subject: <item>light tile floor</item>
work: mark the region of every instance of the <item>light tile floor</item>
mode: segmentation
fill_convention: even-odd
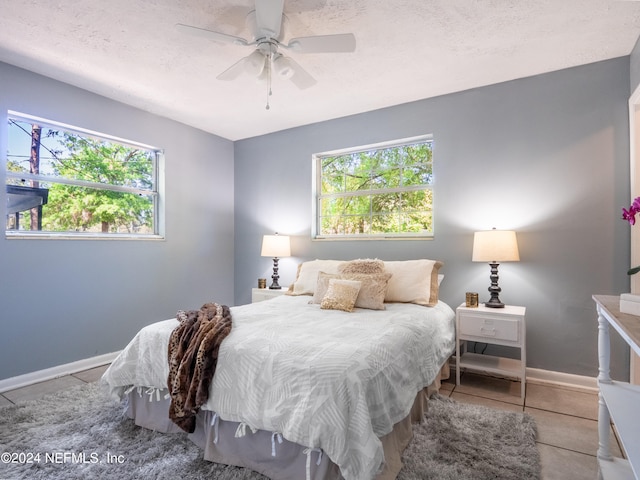
[[[440,393],[463,403],[478,404],[502,410],[527,412],[535,418],[537,426],[537,442],[542,464],[542,480],[573,480],[596,479],[598,470],[596,456],[598,445],[597,415],[598,403],[598,394],[559,387],[528,383],[524,402],[520,397],[520,382],[471,373],[463,373],[460,387],[455,385],[455,376],[444,383]],[[106,369],[108,365],[5,392],[0,395],[0,406],[36,399],[43,395],[64,389],[74,385],[97,381]],[[620,448],[613,432],[611,446],[613,454],[621,456]]]
[[[44,395],[63,390],[72,386],[77,385],[94,382],[100,379],[105,370],[109,367],[105,365],[69,375],[38,383],[16,389],[3,392],[0,396],[0,406],[7,404],[13,404],[26,401],[38,399]]]
[[[444,385],[441,393],[463,403],[478,404],[502,410],[523,411],[533,416],[537,426],[537,443],[540,454],[542,467],[542,480],[571,480],[598,479],[598,471],[596,455],[598,447],[598,429],[597,425],[598,397],[597,392],[587,392],[575,389],[528,383],[524,402],[520,396],[520,382],[486,376],[468,372],[462,375],[460,386],[455,386],[455,378],[448,380]],[[619,444],[612,429],[611,434],[611,452],[617,456],[622,456]]]

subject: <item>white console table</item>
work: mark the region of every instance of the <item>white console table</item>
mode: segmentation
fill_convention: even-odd
[[[598,314],[599,398],[598,427],[599,445],[597,455],[601,478],[605,480],[614,479],[631,479],[640,480],[640,386],[630,384],[626,382],[613,381],[610,376],[610,342],[609,327],[612,326],[638,355],[640,355],[640,317],[619,312],[619,296],[593,295]],[[614,458],[610,450],[610,423],[612,419],[628,459]]]

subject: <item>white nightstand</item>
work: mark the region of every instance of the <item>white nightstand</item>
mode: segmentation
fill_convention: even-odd
[[[283,287],[282,289],[257,288],[252,288],[252,298],[251,302],[254,303],[266,300],[282,295],[286,293],[287,289]]]
[[[467,307],[463,304],[456,309],[456,385],[460,385],[460,369],[464,368],[494,373],[517,378],[521,380],[521,397],[525,397],[526,367],[526,344],[525,307],[508,305],[503,308],[490,308],[483,305],[475,308]],[[515,347],[520,349],[520,360],[473,353],[466,351],[466,341],[470,341]],[[464,342],[464,350],[460,347]]]

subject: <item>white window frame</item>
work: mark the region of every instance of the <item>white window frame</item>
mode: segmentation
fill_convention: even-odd
[[[48,119],[15,111],[8,110],[7,117],[18,121],[37,124],[44,128],[61,129],[71,133],[116,143],[131,147],[152,151],[155,155],[152,174],[153,190],[148,190],[72,179],[43,174],[33,174],[25,172],[15,172],[9,171],[4,162],[4,171],[6,178],[14,178],[77,186],[128,193],[139,194],[152,197],[154,214],[153,218],[154,234],[86,232],[74,232],[70,231],[62,232],[22,230],[5,230],[5,238],[10,239],[77,239],[110,240],[164,240],[164,201],[162,201],[164,193],[164,153],[161,149],[145,144]],[[4,212],[4,219],[7,215],[5,203]]]
[[[419,143],[431,143],[433,153],[433,134],[427,134],[418,136],[361,146],[318,153],[312,155],[313,166],[312,171],[313,181],[312,202],[312,225],[311,234],[313,240],[341,241],[346,240],[391,240],[414,239],[432,239],[434,235],[434,228],[429,232],[415,233],[411,232],[374,234],[346,234],[320,235],[321,227],[320,206],[322,198],[344,195],[348,193],[321,195],[322,170],[322,158],[351,154],[371,150],[390,148]],[[360,191],[363,195],[414,191],[419,190],[431,190],[433,199],[433,190],[435,179],[433,172],[433,155],[432,157],[432,182],[428,185],[401,187],[390,189],[380,189]],[[434,213],[434,207],[432,202],[431,214],[433,219]]]

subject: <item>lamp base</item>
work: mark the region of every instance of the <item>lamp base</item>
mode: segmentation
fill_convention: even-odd
[[[273,268],[272,283],[269,287],[269,289],[274,289],[274,290],[283,288],[279,285],[278,280],[279,280],[278,269],[278,257],[274,257],[273,260]]]
[[[502,303],[498,298],[495,299],[493,298],[489,300],[490,301],[484,303],[485,306],[491,308],[504,308],[506,304]]]
[[[490,293],[490,300],[484,304],[486,307],[493,308],[504,308],[505,304],[500,301],[499,296],[501,289],[498,284],[498,266],[499,264],[495,262],[490,262],[491,271],[490,278],[491,282],[491,286],[487,289]]]

